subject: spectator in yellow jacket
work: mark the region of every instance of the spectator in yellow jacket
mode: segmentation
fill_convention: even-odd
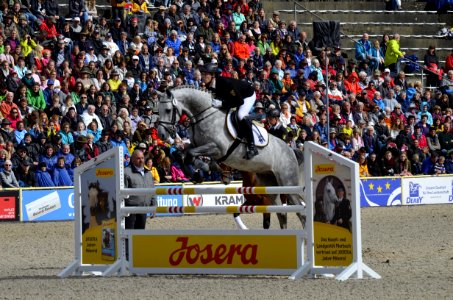
[[[144,0],[134,0],[132,8],[132,13],[144,13],[149,14],[149,12],[147,4]]]
[[[393,39],[392,39],[387,42],[387,49],[385,54],[384,63],[386,67],[390,68],[392,72],[394,72],[395,75],[399,73],[399,58],[403,58],[405,54],[405,52],[401,52],[400,49],[400,35],[398,34],[394,34]]]

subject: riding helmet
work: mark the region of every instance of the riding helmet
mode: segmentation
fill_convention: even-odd
[[[268,112],[268,117],[279,117],[280,115],[280,113],[278,109],[274,109]]]

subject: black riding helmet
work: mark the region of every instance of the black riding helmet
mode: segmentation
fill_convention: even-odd
[[[272,109],[274,110],[270,110],[267,114],[268,117],[280,117],[280,113],[278,109]]]
[[[216,74],[214,73],[219,73],[218,65],[210,63],[205,65],[201,68],[201,72],[206,73],[211,73]]]

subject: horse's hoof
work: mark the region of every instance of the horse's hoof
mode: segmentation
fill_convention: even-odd
[[[197,171],[193,174],[192,178],[192,182],[195,184],[201,184],[204,180],[203,181],[203,176],[201,176],[201,174]]]

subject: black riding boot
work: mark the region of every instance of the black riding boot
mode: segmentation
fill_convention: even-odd
[[[252,121],[246,117],[242,120],[240,121],[242,134],[245,138],[247,141],[247,145],[246,154],[243,158],[248,160],[253,158],[254,156],[258,155],[258,152],[255,146],[252,128]]]

